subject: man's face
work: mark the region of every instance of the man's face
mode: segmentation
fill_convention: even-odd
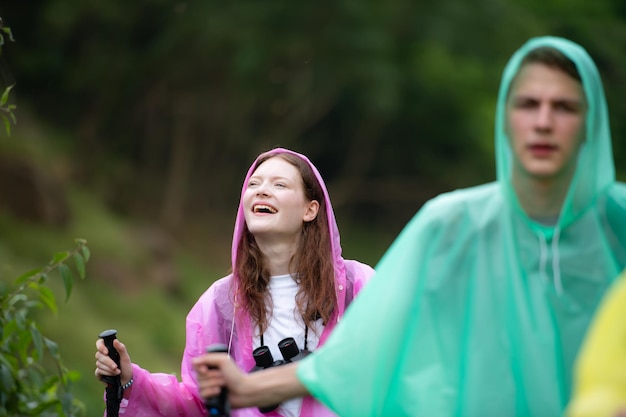
[[[574,172],[579,148],[584,141],[585,121],[587,106],[582,85],[563,71],[538,63],[531,63],[522,67],[513,82],[507,102],[507,131],[515,157],[513,174],[525,176],[541,181],[564,179],[570,179]]]

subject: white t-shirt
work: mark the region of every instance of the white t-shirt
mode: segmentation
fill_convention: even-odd
[[[268,327],[263,336],[263,343],[269,347],[274,361],[284,359],[278,347],[278,343],[285,338],[290,337],[294,338],[299,349],[303,351],[305,343],[305,325],[296,307],[296,296],[299,286],[291,275],[271,276],[269,286],[273,307]],[[296,398],[282,403],[276,411],[286,417],[299,417],[302,399]],[[318,319],[313,329],[309,327],[307,335],[307,347],[309,351],[313,351],[319,343],[319,336],[323,329],[322,319]],[[260,347],[260,337],[256,336],[253,341],[253,348]]]

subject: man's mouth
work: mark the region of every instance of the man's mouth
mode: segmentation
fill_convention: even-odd
[[[532,154],[539,157],[543,156],[547,156],[551,154],[555,151],[557,150],[557,146],[548,144],[533,144],[528,147]]]
[[[551,150],[556,149],[556,147],[555,145],[545,144],[533,144],[535,145],[530,145],[531,150],[532,149],[543,150]]]
[[[253,206],[252,211],[255,213],[262,213],[273,214],[278,213],[276,209],[268,205],[267,205],[258,204]]]

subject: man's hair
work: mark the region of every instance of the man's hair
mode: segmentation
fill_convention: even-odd
[[[334,262],[331,246],[331,239],[324,192],[309,164],[300,157],[287,153],[276,153],[259,159],[255,166],[255,170],[264,162],[271,158],[281,158],[297,168],[302,179],[305,197],[307,201],[315,200],[319,202],[319,208],[316,218],[303,224],[299,245],[291,262],[295,267],[299,289],[296,298],[297,307],[305,323],[311,327],[312,323],[321,318],[325,325],[329,321],[336,306]],[[247,310],[261,334],[267,329],[271,315],[271,301],[267,288],[270,277],[261,252],[252,234],[246,225],[239,241],[235,270],[239,281],[239,293],[243,296]]]
[[[520,68],[528,64],[537,63],[543,64],[549,67],[560,70],[582,83],[582,80],[579,72],[574,62],[557,49],[550,47],[540,47],[530,51],[523,59],[521,63]]]

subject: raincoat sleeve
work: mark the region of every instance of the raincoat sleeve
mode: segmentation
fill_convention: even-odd
[[[423,380],[419,375],[403,375],[403,368],[420,366],[432,390],[445,389],[443,370],[438,365],[437,341],[427,337],[422,340],[424,356],[412,355],[411,346],[422,338],[416,331],[420,311],[428,307],[419,302],[425,281],[418,279],[423,258],[428,256],[430,243],[437,239],[437,222],[431,221],[432,214],[437,213],[437,209],[430,210],[432,199],[413,219],[405,228],[381,260],[372,279],[362,290],[323,347],[302,361],[298,369],[298,377],[312,395],[342,417],[391,416],[405,416],[416,415],[411,403],[425,401],[433,402],[427,398],[418,398],[421,391],[414,388]],[[408,396],[412,401],[399,401]]]
[[[618,410],[626,410],[626,270],[621,275],[605,298],[590,329],[582,348],[577,364],[576,375],[576,384],[573,397],[568,410],[568,417],[614,417]]]
[[[120,415],[124,415],[136,417],[196,417],[206,416],[203,402],[200,397],[191,361],[192,358],[204,353],[207,346],[213,343],[224,343],[224,323],[223,308],[228,299],[226,292],[228,284],[227,280],[223,279],[213,284],[200,298],[188,314],[186,320],[186,343],[181,366],[181,381],[174,375],[162,373],[152,373],[133,363],[133,374],[134,382],[127,398],[123,400],[120,409]]]

